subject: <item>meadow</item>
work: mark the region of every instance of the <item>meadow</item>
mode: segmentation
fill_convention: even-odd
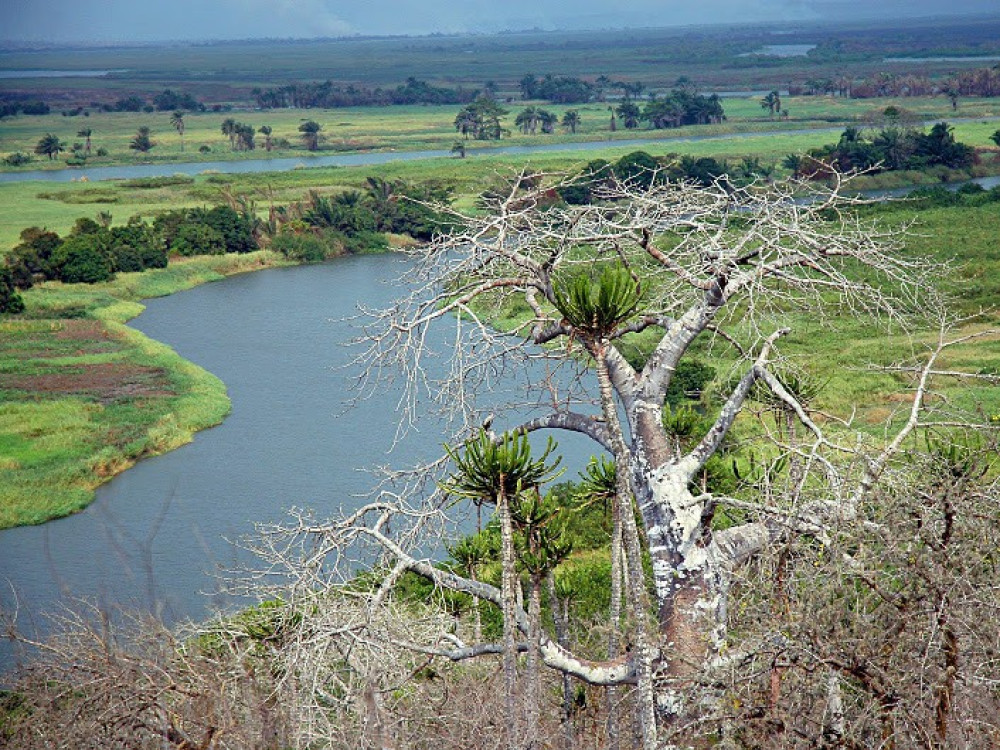
[[[305,166],[314,152],[308,151],[297,128],[309,119],[322,125],[319,154],[366,151],[449,150],[461,137],[453,127],[458,105],[410,105],[406,106],[317,109],[245,110],[184,113],[184,139],[171,124],[171,112],[97,112],[69,117],[56,113],[39,116],[20,115],[0,122],[0,158],[16,153],[32,155],[32,160],[18,167],[0,162],[0,171],[19,171],[66,167],[66,160],[76,161],[73,145],[84,146],[83,128],[91,130],[91,151],[85,165],[163,164],[167,175],[169,163],[244,160],[300,156]],[[600,148],[617,139],[678,139],[709,136],[772,134],[776,143],[755,153],[782,156],[795,150],[802,143],[817,145],[836,138],[820,134],[787,135],[783,132],[868,124],[888,106],[904,108],[917,120],[955,122],[959,139],[981,147],[990,146],[989,135],[998,128],[993,118],[1000,117],[1000,98],[968,98],[953,108],[945,97],[918,97],[860,100],[823,96],[786,97],[782,101],[788,117],[770,118],[760,105],[760,96],[723,98],[727,122],[662,130],[640,129],[610,131],[609,103],[603,102],[569,106],[519,100],[504,105],[509,111],[503,122],[512,131],[499,141],[465,141],[469,153],[487,152],[493,146],[529,146],[549,143],[592,142]],[[561,118],[568,109],[579,111],[581,124],[574,135],[561,128],[554,134],[523,134],[513,126],[516,113],[528,105],[543,107]],[[259,128],[265,125],[272,128],[272,152],[265,151],[263,135],[257,133],[255,150],[235,150],[220,127],[227,118]],[[40,138],[50,132],[66,146],[64,152],[52,159],[32,154]],[[143,154],[129,147],[139,127],[149,128],[154,147]]]

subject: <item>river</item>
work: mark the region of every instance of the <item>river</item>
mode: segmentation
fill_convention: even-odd
[[[220,426],[198,433],[191,444],[164,455],[144,460],[99,489],[95,502],[79,514],[37,526],[0,531],[0,605],[22,607],[19,625],[31,632],[40,623],[39,613],[57,608],[65,597],[90,597],[109,609],[118,605],[159,612],[169,623],[181,618],[199,618],[232,602],[217,593],[216,571],[247,559],[227,541],[252,532],[254,521],[280,520],[288,506],[311,507],[321,514],[334,514],[341,505],[351,507],[372,485],[372,476],[360,469],[386,463],[401,467],[441,453],[442,427],[431,422],[392,449],[397,424],[392,390],[345,410],[352,370],[346,366],[357,352],[346,344],[359,330],[345,319],[356,314],[358,302],[378,307],[399,294],[400,287],[386,283],[398,277],[407,262],[395,255],[341,258],[330,263],[245,274],[147,302],[147,310],[130,324],[217,375],[227,384],[233,411]],[[591,448],[585,438],[557,436],[575,471],[584,465]],[[0,640],[0,673],[13,664],[16,654],[10,644]]]
[[[304,155],[291,158],[273,158],[157,164],[70,168],[13,172],[0,172],[0,182],[53,181],[128,179],[179,174],[192,176],[205,172],[234,173],[250,173],[284,171],[299,168],[341,166],[371,166],[397,161],[411,161],[432,158],[455,157],[449,150],[420,150],[415,151],[349,153],[330,155]],[[806,129],[788,129],[775,131],[687,136],[671,136],[665,134],[659,137],[639,138],[619,136],[600,141],[571,142],[517,146],[502,146],[477,148],[469,141],[468,157],[499,155],[529,155],[533,153],[565,152],[600,149],[611,147],[629,147],[640,148],[667,144],[730,140],[757,137],[811,133],[840,133],[844,126]]]
[[[413,161],[431,158],[456,158],[449,150],[418,150],[413,151],[363,152],[274,158],[126,165],[102,167],[84,167],[8,172],[0,172],[0,183],[36,181],[66,182],[84,180],[134,179],[178,174],[192,176],[207,172],[238,174],[286,171],[298,168],[372,166],[398,161]],[[657,131],[656,135],[645,138],[628,137],[627,132],[601,141],[584,141],[516,146],[498,146],[477,148],[474,142],[468,142],[468,158],[497,155],[528,155],[535,153],[590,151],[612,147],[645,148],[675,144],[746,139],[750,138],[823,133],[841,133],[846,125],[816,128],[790,128],[756,132],[681,136],[669,135],[670,131]],[[951,118],[950,124],[967,120],[979,122],[1000,120],[1000,116],[977,118]],[[926,121],[925,127],[936,121]]]

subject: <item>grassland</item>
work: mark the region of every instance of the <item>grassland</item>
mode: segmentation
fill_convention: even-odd
[[[891,105],[904,106],[927,120],[963,118],[955,122],[956,138],[985,151],[979,175],[997,170],[990,136],[1000,125],[1000,99],[961,101],[956,114],[944,98],[864,101],[826,97],[787,98],[790,118],[775,120],[765,116],[756,97],[725,100],[729,121],[723,124],[654,131],[646,130],[609,132],[606,104],[580,106],[582,125],[578,134],[526,135],[515,132],[499,144],[519,147],[576,140],[580,147],[570,152],[539,152],[515,157],[492,153],[488,143],[469,141],[467,159],[442,158],[355,168],[307,168],[311,160],[296,138],[299,123],[313,117],[324,126],[326,152],[364,148],[387,151],[447,149],[457,140],[452,123],[455,107],[408,107],[187,114],[183,150],[166,113],[140,114],[104,113],[70,119],[57,115],[12,118],[0,125],[0,148],[10,151],[31,151],[40,134],[51,131],[70,143],[83,125],[93,129],[92,148],[106,147],[110,155],[87,160],[93,166],[135,163],[162,163],[165,176],[171,174],[170,163],[184,160],[259,159],[264,151],[234,152],[219,128],[224,117],[233,116],[256,125],[271,124],[275,139],[287,137],[296,147],[272,151],[271,157],[300,157],[303,168],[279,173],[205,174],[164,187],[141,188],[128,181],[0,183],[0,254],[13,246],[22,227],[38,225],[64,234],[78,217],[108,211],[120,222],[135,214],[150,217],[165,209],[220,201],[222,190],[249,195],[261,203],[297,201],[307,190],[362,186],[367,174],[414,180],[435,179],[455,184],[459,193],[472,195],[486,188],[494,171],[508,171],[525,164],[544,170],[567,170],[596,157],[614,159],[638,147],[614,144],[619,140],[650,139],[640,147],[657,156],[672,154],[735,160],[748,155],[766,164],[777,164],[786,154],[797,153],[835,141],[840,125],[867,122],[873,114]],[[141,157],[127,147],[137,126],[151,126],[157,146]],[[871,182],[877,187],[938,180],[937,175],[884,175]],[[50,163],[43,157],[24,168],[46,167]],[[206,155],[198,152],[200,144],[212,149]],[[566,107],[550,107],[561,115]],[[57,159],[51,166],[66,166]]]
[[[280,264],[280,259],[264,251],[243,256],[207,257],[172,263],[168,269],[121,275],[113,282],[93,286],[46,283],[24,293],[27,309],[23,315],[0,321],[0,528],[41,522],[78,511],[92,501],[94,488],[143,457],[170,450],[190,440],[194,432],[220,422],[230,409],[224,384],[211,374],[179,357],[171,350],[123,324],[143,310],[140,299],[170,293],[231,274]]]
[[[52,161],[41,155],[19,168],[0,163],[0,171],[20,171],[66,167],[66,160],[75,158],[69,149],[75,143],[83,146],[85,139],[76,133],[85,128],[92,130],[92,148],[86,166],[163,164],[167,175],[170,163],[223,161],[299,157],[306,166],[313,153],[306,150],[297,127],[306,120],[314,120],[323,127],[320,155],[341,152],[447,150],[459,139],[453,124],[459,106],[411,106],[186,113],[183,141],[170,122],[170,113],[118,113],[92,112],[89,117],[53,115],[11,117],[0,123],[0,157],[16,153],[31,154],[43,134],[52,133],[65,143],[67,150]],[[550,143],[587,142],[603,145],[615,139],[677,139],[770,133],[779,143],[785,138],[792,139],[768,149],[774,156],[789,153],[801,143],[817,145],[831,139],[830,134],[783,134],[790,130],[805,130],[866,123],[888,106],[904,107],[918,119],[955,121],[959,139],[978,147],[990,147],[989,135],[999,126],[992,118],[1000,118],[1000,99],[965,99],[954,110],[945,97],[884,98],[872,101],[829,97],[786,97],[782,103],[789,116],[777,119],[766,116],[757,97],[732,97],[722,100],[728,121],[717,125],[690,126],[668,130],[641,129],[611,133],[606,102],[569,106],[517,101],[507,105],[510,114],[504,119],[511,128],[517,111],[528,104],[540,105],[561,117],[567,109],[577,109],[582,117],[577,134],[525,135],[515,130],[500,142],[467,142],[471,154],[497,146],[530,146]],[[275,148],[266,153],[261,135],[257,137],[258,147],[252,151],[234,151],[220,127],[227,117],[258,127],[270,125]],[[150,152],[138,153],[128,146],[139,127],[149,127],[155,145]],[[104,149],[108,154],[98,157],[97,149]]]

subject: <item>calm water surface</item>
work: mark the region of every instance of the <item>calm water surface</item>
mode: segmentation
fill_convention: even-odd
[[[309,507],[324,515],[354,504],[371,485],[371,476],[358,468],[388,463],[400,467],[438,454],[444,438],[440,426],[432,422],[391,450],[396,428],[396,394],[390,391],[346,410],[351,371],[345,367],[357,350],[344,346],[359,330],[342,319],[355,315],[358,302],[378,306],[398,295],[400,289],[385,282],[399,276],[407,261],[392,255],[346,258],[327,264],[245,274],[148,302],[147,310],[130,324],[220,377],[228,386],[233,412],[220,426],[197,434],[192,445],[141,462],[100,489],[95,502],[80,514],[39,526],[0,531],[0,606],[21,605],[20,624],[29,630],[45,620],[38,613],[56,608],[65,596],[94,598],[106,606],[119,605],[157,611],[168,620],[205,617],[210,608],[233,603],[218,595],[215,572],[242,559],[228,541],[251,532],[253,521],[279,520],[288,506]],[[587,440],[558,438],[578,469],[591,451]],[[9,644],[0,640],[0,672],[11,666],[16,656]]]

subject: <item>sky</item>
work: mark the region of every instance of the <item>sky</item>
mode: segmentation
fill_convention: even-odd
[[[0,40],[24,42],[105,42],[269,38],[309,38],[333,36],[489,32],[502,30],[646,27],[724,23],[843,20],[854,18],[911,18],[942,14],[997,13],[997,0],[953,0],[943,5],[937,0],[667,0],[405,0],[127,0],[104,0],[98,4],[67,0],[0,0]]]

